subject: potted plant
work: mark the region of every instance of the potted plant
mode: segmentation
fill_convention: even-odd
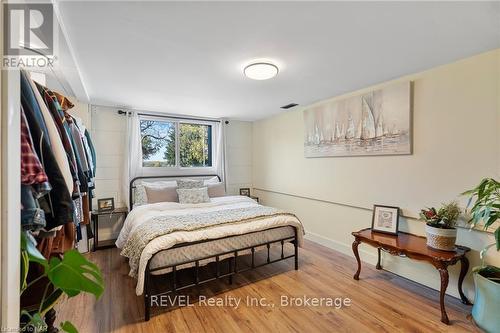
[[[495,243],[488,245],[480,252],[481,266],[474,268],[475,295],[475,299],[472,311],[472,315],[477,325],[487,332],[497,332],[500,327],[500,317],[499,313],[500,305],[500,268],[489,265],[485,265],[484,259],[487,251],[494,247],[500,252],[500,226],[497,226],[494,232],[495,238]],[[476,226],[479,222],[484,221],[484,230],[486,230],[500,219],[500,183],[494,179],[486,178],[475,188],[464,193],[470,196],[468,207],[474,202],[470,210],[471,218],[469,221],[471,228]]]
[[[21,324],[20,331],[25,332],[57,332],[58,328],[50,327],[46,321],[45,315],[61,300],[62,296],[73,297],[83,292],[93,294],[96,298],[100,297],[104,290],[104,283],[101,271],[96,265],[89,261],[76,250],[74,249],[65,252],[62,257],[54,257],[48,260],[37,250],[35,241],[28,231],[22,231],[21,236],[21,296],[25,293],[33,293],[36,286],[37,282],[44,281],[44,292],[35,309],[25,308],[21,308]],[[74,333],[78,332],[71,322],[65,321],[60,324],[60,329],[65,332]],[[42,273],[32,281],[28,281],[28,275],[31,267],[35,268],[36,264],[40,268]]]
[[[451,251],[455,251],[455,245],[457,232],[455,226],[457,220],[461,212],[457,202],[454,201],[443,205],[438,211],[434,207],[421,210],[420,216],[426,223],[427,246],[438,250]]]

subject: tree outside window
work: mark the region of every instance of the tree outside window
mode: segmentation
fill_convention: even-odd
[[[212,125],[189,123],[180,123],[173,121],[141,120],[140,125],[143,162],[143,167],[212,167]],[[179,162],[176,161],[176,153],[178,150]],[[178,131],[178,142],[176,142],[177,132]]]
[[[179,127],[180,137],[179,135],[180,153],[179,157],[180,159],[180,167],[208,167],[212,165],[211,132],[211,126],[207,125],[193,124],[188,124],[182,123]]]

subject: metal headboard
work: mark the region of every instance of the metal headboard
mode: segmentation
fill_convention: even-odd
[[[185,176],[181,175],[175,176],[139,176],[132,179],[129,184],[129,199],[130,209],[132,209],[133,205],[133,191],[136,187],[135,182],[139,180],[146,179],[155,179],[159,180],[166,179],[191,179],[202,178],[217,177],[221,182],[221,179],[219,175],[215,174],[204,174],[202,175],[195,175]]]

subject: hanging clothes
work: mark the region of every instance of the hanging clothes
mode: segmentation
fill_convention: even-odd
[[[38,243],[37,247],[44,257],[48,258],[52,256],[56,256],[62,254],[68,250],[73,249],[75,245],[76,235],[76,226],[72,223],[67,223],[53,235],[41,237],[38,237]]]
[[[88,148],[90,152],[92,160],[92,177],[95,178],[96,173],[96,152],[91,139],[90,136],[90,135],[87,129],[85,129],[85,131],[86,143],[88,144]]]
[[[48,178],[36,154],[33,149],[33,144],[30,132],[27,123],[24,111],[21,107],[21,194],[21,203],[22,207],[21,216],[21,223],[23,230],[39,230],[46,226],[44,211],[40,208],[36,200],[49,192],[51,188],[48,182]]]
[[[62,109],[65,112],[70,109],[74,107],[74,104],[68,99],[64,96],[56,92],[53,92],[54,95]]]
[[[47,127],[41,110],[30,84],[25,71],[21,71],[21,104],[24,111],[33,142],[33,147],[42,165],[52,189],[48,194],[38,199],[39,206],[44,210],[47,230],[63,225],[72,219],[74,209],[67,183],[53,152],[53,147],[50,140],[49,131]]]
[[[39,84],[35,83],[38,90],[42,96],[46,105],[54,120],[56,125],[65,151],[69,162],[70,170],[72,175],[73,181],[73,188],[79,182],[77,172],[77,167],[72,145],[69,138],[69,127],[64,116],[64,113],[58,102],[57,97],[51,91]]]
[[[87,166],[89,171],[89,175],[88,186],[93,188],[94,186],[95,165],[93,160],[93,156],[87,139],[86,133],[87,131],[81,119],[77,118],[78,117],[73,117],[75,124],[76,122],[76,127],[79,133],[82,142],[82,146],[84,150],[85,156],[87,162]]]
[[[78,171],[78,167],[73,146],[70,128],[66,120],[64,112],[60,105],[56,94],[40,84],[36,83],[37,88],[44,98],[45,102],[55,121],[65,150],[70,164],[70,168],[73,179],[73,190],[72,197],[75,208],[73,221],[76,227],[81,222],[83,222],[82,215],[83,217],[82,206],[82,195],[80,191],[80,176]]]
[[[61,254],[75,246],[75,240],[81,239],[82,227],[87,229],[90,218],[91,201],[95,175],[96,160],[95,151],[89,134],[81,120],[65,112],[74,105],[65,97],[33,81],[26,71],[21,70],[21,176],[22,228],[31,232],[37,239],[37,247],[46,258]]]
[[[75,147],[75,155],[81,171],[83,180],[80,180],[80,189],[82,193],[88,191],[88,185],[90,177],[90,171],[87,160],[85,151],[79,130],[74,119],[66,113],[66,119],[69,125],[70,131],[71,136]]]
[[[39,195],[40,197],[50,191],[50,185],[48,182],[48,178],[38,157],[33,149],[33,143],[29,128],[28,127],[24,110],[21,105],[21,114],[20,112],[21,120],[21,183],[24,185],[38,185]]]
[[[53,118],[48,109],[46,104],[31,77],[27,76],[28,82],[38,103],[47,128],[51,143],[54,155],[57,163],[60,169],[67,187],[70,193],[73,193],[73,179],[71,172],[67,155],[62,142],[61,136]]]

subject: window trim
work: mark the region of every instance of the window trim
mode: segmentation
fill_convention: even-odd
[[[148,120],[162,122],[169,122],[174,124],[175,130],[175,166],[165,167],[146,167],[142,165],[143,161],[142,150],[140,148],[141,158],[141,166],[144,171],[148,171],[157,172],[162,170],[166,172],[179,171],[190,171],[188,170],[199,171],[213,170],[216,168],[214,156],[216,156],[216,136],[215,125],[217,125],[217,121],[202,120],[204,119],[196,120],[191,118],[171,117],[166,116],[166,117],[151,115],[139,115],[139,126],[142,120]],[[211,147],[212,165],[208,166],[184,167],[180,165],[180,124],[185,124],[206,125],[212,127],[211,134]],[[140,136],[142,139],[142,134],[139,129]],[[142,142],[140,147],[142,148]]]

